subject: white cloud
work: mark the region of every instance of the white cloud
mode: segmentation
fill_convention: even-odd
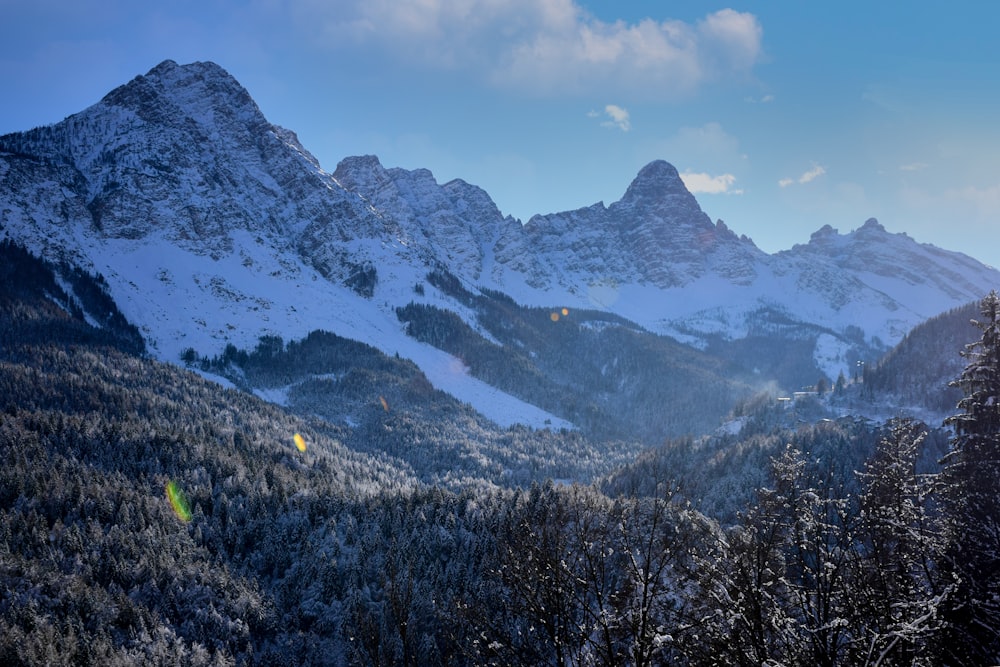
[[[911,172],[916,171],[920,171],[929,167],[928,163],[920,162],[916,162],[912,163],[906,164],[900,166],[899,169],[902,171],[906,171]]]
[[[694,24],[677,21],[658,22],[647,18],[631,25],[621,21],[607,23],[591,18],[581,12],[572,26],[567,29],[537,31],[527,39],[509,44],[500,55],[491,79],[499,85],[545,92],[573,93],[597,87],[607,90],[628,91],[649,97],[674,98],[690,94],[707,81],[747,73],[761,56],[761,28],[753,15],[723,9]]]
[[[824,167],[817,165],[815,165],[812,169],[808,170],[799,177],[798,182],[802,184],[808,183],[814,180],[818,177],[826,173]]]
[[[685,170],[680,176],[688,190],[693,194],[732,194],[736,195],[743,194],[743,190],[739,189],[731,189],[736,179],[734,175],[728,173],[715,176],[712,176],[706,173],[695,173]]]
[[[631,24],[621,20],[609,23],[595,18],[573,0],[351,0],[333,3],[322,0],[305,0],[297,5],[300,24],[332,48],[370,44],[393,57],[432,67],[470,71],[499,86],[545,94],[562,94],[591,90],[628,91],[658,98],[683,96],[692,92],[705,82],[747,74],[762,57],[762,29],[755,15],[724,8],[692,23],[676,20],[658,21],[647,18]]]
[[[620,129],[624,132],[630,131],[630,115],[628,111],[622,107],[612,104],[605,106],[605,114],[611,119],[602,123],[602,125],[608,127],[616,127]]]
[[[795,183],[802,184],[808,183],[825,174],[826,173],[825,168],[819,165],[814,165],[811,169],[805,172],[796,179],[792,178],[783,178],[778,181],[778,185],[783,188],[787,187]]]

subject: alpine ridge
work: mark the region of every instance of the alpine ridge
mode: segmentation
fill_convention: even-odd
[[[164,62],[59,123],[0,137],[0,234],[51,260],[73,262],[104,277],[123,314],[140,329],[152,354],[176,364],[185,349],[216,355],[228,344],[249,350],[262,335],[299,339],[320,328],[415,361],[433,383],[500,422],[561,425],[558,416],[474,379],[456,358],[408,335],[395,310],[413,302],[453,312],[488,340],[491,335],[467,302],[427,280],[429,272],[446,272],[470,294],[499,293],[526,307],[600,311],[754,370],[751,354],[764,341],[797,340],[818,373],[832,378],[899,341],[910,328],[936,314],[977,299],[1000,282],[1000,273],[967,256],[918,243],[906,235],[888,233],[875,219],[846,234],[825,226],[805,244],[771,255],[705,214],[672,165],[659,159],[642,168],[619,201],[518,220],[503,214],[485,191],[458,179],[440,185],[428,169],[385,168],[375,156],[346,157],[328,174],[291,132],[267,121],[248,92],[218,64]]]
[[[524,226],[524,234],[507,248],[501,259],[517,272],[530,276],[531,284],[545,290],[557,284],[569,291],[579,291],[579,285],[635,283],[664,289],[686,285],[707,272],[712,261],[723,272],[738,280],[746,273],[753,274],[746,263],[763,254],[750,243],[741,241],[722,224],[714,225],[684,185],[674,167],[663,160],[652,162],[640,171],[621,200],[606,207],[601,203],[575,211],[534,217]]]

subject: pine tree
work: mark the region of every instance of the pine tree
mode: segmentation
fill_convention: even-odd
[[[925,425],[909,419],[895,419],[858,476],[862,484],[852,579],[852,594],[858,624],[854,631],[857,638],[856,661],[881,665],[911,665],[928,664],[928,645],[941,629],[940,609],[951,594],[953,588],[940,580],[936,563],[941,551],[941,537],[935,514],[930,510],[929,500],[936,476],[918,474],[917,467],[920,445],[928,434]]]
[[[959,413],[945,421],[955,429],[951,449],[943,462],[941,496],[944,515],[947,521],[948,548],[942,566],[957,580],[958,588],[952,602],[946,606],[947,629],[944,635],[942,661],[951,664],[993,664],[1000,660],[1000,298],[994,290],[981,301],[982,320],[972,321],[982,332],[980,340],[968,345],[963,354],[968,363],[960,378],[953,385],[962,388],[964,396],[958,404]]]

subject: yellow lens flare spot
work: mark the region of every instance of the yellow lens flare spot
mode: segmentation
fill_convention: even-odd
[[[562,316],[565,317],[569,315],[569,309],[565,307],[561,309],[561,312]]]
[[[379,396],[379,400],[384,411],[387,413],[389,412],[389,408],[388,404],[386,400],[383,396]]]
[[[550,317],[551,321],[556,322],[559,320],[560,316],[558,312],[551,312]]]
[[[303,436],[299,433],[295,433],[293,437],[294,442],[297,448],[301,452],[305,452],[307,448],[306,442]]]
[[[166,493],[169,501],[176,515],[184,522],[189,522],[192,517],[191,511],[187,499],[182,491],[175,481],[169,481],[166,485]]]

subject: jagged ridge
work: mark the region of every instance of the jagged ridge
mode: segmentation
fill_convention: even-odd
[[[1000,274],[968,257],[917,243],[872,221],[846,236],[823,228],[808,243],[771,256],[704,214],[669,162],[654,161],[642,169],[619,201],[529,219],[524,225],[500,212],[486,192],[459,179],[440,185],[428,170],[385,169],[375,157],[346,158],[328,175],[290,132],[267,122],[247,91],[217,64],[164,62],[61,123],[0,138],[0,223],[3,234],[50,258],[65,257],[106,276],[111,294],[161,357],[174,361],[187,346],[209,353],[231,342],[247,348],[263,333],[298,338],[319,327],[416,359],[433,382],[476,401],[472,383],[445,369],[444,358],[406,337],[393,312],[413,299],[452,309],[476,327],[475,315],[438,289],[415,293],[429,271],[443,266],[470,289],[490,288],[527,305],[603,309],[702,348],[761,334],[809,339],[818,369],[833,378],[859,356],[884,349],[925,318],[977,298],[1000,281]]]

